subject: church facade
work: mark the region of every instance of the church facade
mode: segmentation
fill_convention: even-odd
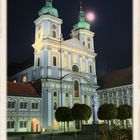
[[[39,105],[36,112],[38,115],[36,116],[35,112],[32,114],[30,109],[28,110],[32,115],[30,117],[30,121],[24,126],[29,128],[27,129],[21,129],[24,131],[32,131],[31,126],[34,121],[37,122],[39,129],[37,130],[59,130],[62,124],[57,122],[55,119],[55,112],[58,107],[65,106],[72,108],[75,103],[88,104],[92,109],[92,115],[90,119],[87,123],[98,122],[97,114],[98,106],[98,96],[96,90],[98,88],[97,83],[95,60],[97,54],[95,53],[94,48],[94,32],[90,31],[90,24],[86,22],[84,16],[84,12],[81,5],[80,7],[79,20],[73,27],[71,34],[71,38],[67,40],[64,40],[62,35],[61,28],[63,21],[59,18],[57,9],[52,6],[52,1],[48,0],[43,8],[39,12],[39,17],[34,21],[35,25],[35,41],[33,45],[34,51],[34,64],[33,66],[14,75],[10,77],[10,81],[13,81],[15,85],[16,83],[28,84],[40,80],[41,84],[41,92],[39,98],[33,97],[26,97],[27,100],[32,101],[32,100],[37,101],[38,105]],[[9,95],[8,98],[17,99],[24,98],[24,95],[18,96],[13,96]],[[8,109],[8,118],[15,117],[13,114],[14,114],[15,109],[12,114]],[[22,115],[17,116],[16,121],[19,117],[23,118],[29,115],[25,113],[21,113]],[[75,123],[71,121],[70,126],[71,130],[76,127]],[[19,132],[18,126],[12,125],[18,129],[13,130]],[[19,125],[17,121],[15,125]],[[31,104],[30,102],[27,103]]]

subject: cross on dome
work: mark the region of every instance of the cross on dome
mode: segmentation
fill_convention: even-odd
[[[52,6],[52,4],[53,0],[46,0],[46,6]]]

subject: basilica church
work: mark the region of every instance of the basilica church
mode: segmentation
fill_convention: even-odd
[[[97,84],[95,59],[97,55],[94,50],[94,32],[90,31],[90,24],[86,21],[82,5],[80,6],[79,19],[73,26],[70,36],[69,40],[64,40],[62,35],[61,26],[63,22],[59,17],[58,10],[53,7],[52,0],[46,0],[45,6],[40,9],[38,13],[38,18],[34,21],[35,27],[35,40],[32,46],[34,50],[34,65],[9,77],[8,88],[8,97],[7,101],[8,103],[7,128],[8,132],[31,132],[59,130],[63,124],[56,121],[55,116],[55,112],[58,107],[65,106],[72,108],[75,103],[85,104],[89,105],[92,109],[92,113],[91,117],[86,124],[98,123],[97,113],[98,107],[98,96],[96,90],[98,88]],[[71,130],[75,128],[75,123],[74,121],[70,123],[70,128]]]

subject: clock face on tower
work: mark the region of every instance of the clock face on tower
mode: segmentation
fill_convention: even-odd
[[[90,38],[88,36],[87,41],[90,41]]]
[[[52,26],[53,29],[56,29],[56,25],[54,23]]]

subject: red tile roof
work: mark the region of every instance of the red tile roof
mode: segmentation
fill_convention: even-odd
[[[97,76],[98,81],[98,85],[101,87],[97,90],[103,89],[116,87],[125,85],[132,84],[132,67],[127,68],[123,69],[113,72],[111,72],[111,73],[99,76]]]
[[[31,97],[39,97],[39,95],[32,85],[29,84],[19,83],[8,82],[7,84],[7,88],[8,96],[16,96]]]

